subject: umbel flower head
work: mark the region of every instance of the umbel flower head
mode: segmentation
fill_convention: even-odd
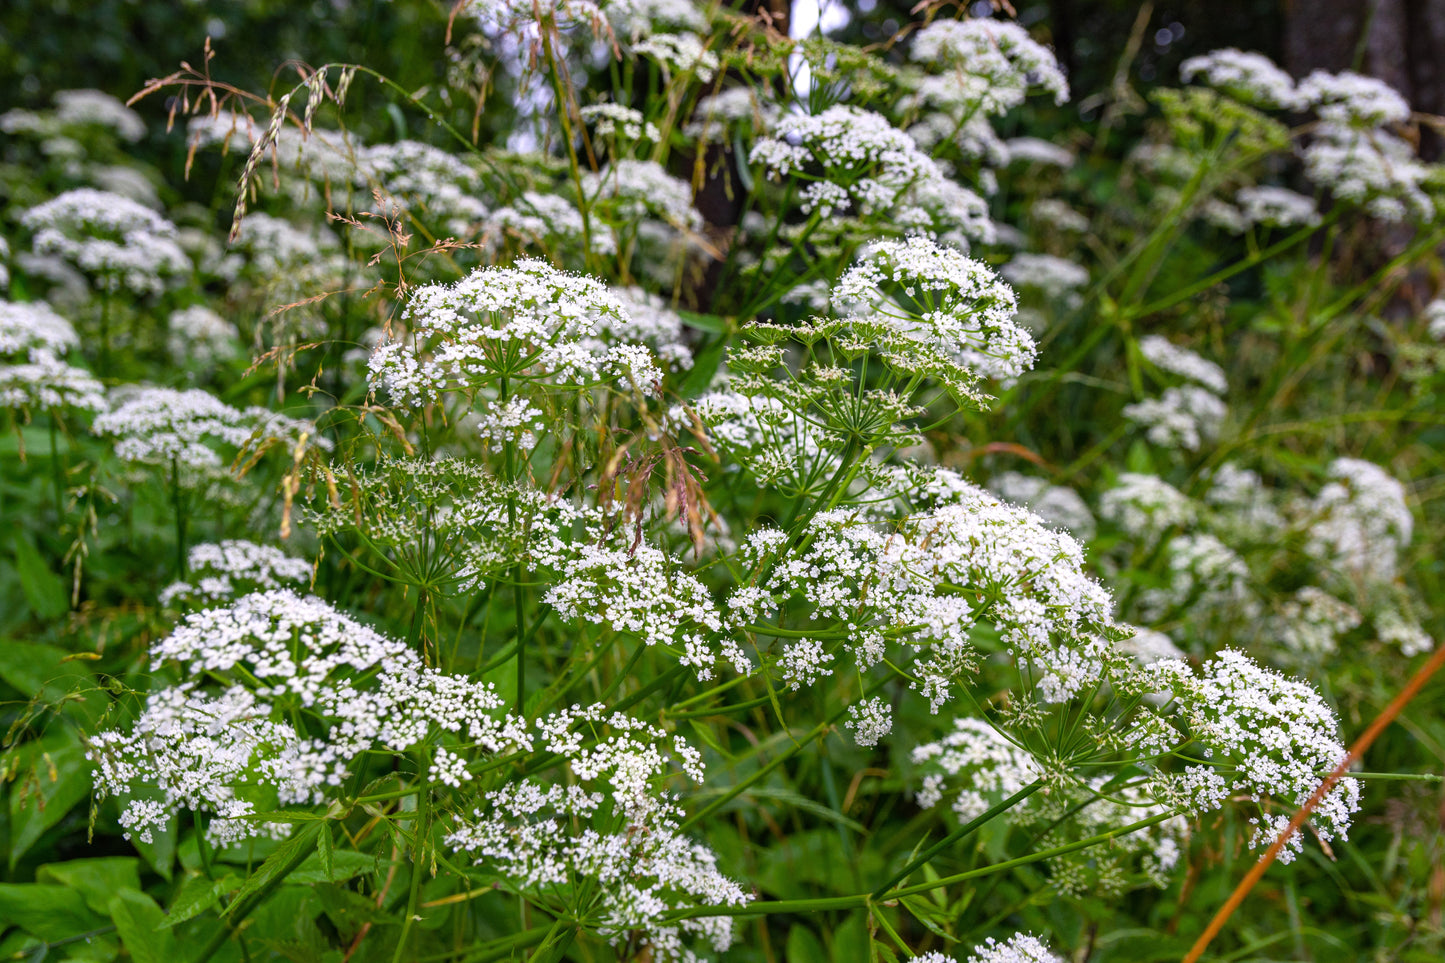
[[[150,650],[154,665],[174,665],[182,681],[151,693],[130,731],[110,730],[92,737],[89,755],[97,767],[96,784],[100,794],[127,797],[120,823],[147,842],[179,807],[214,814],[206,832],[214,843],[226,844],[257,835],[285,835],[289,826],[255,821],[252,814],[285,806],[312,806],[337,796],[358,755],[373,749],[397,753],[445,733],[470,751],[492,754],[531,748],[525,724],[508,716],[492,686],[427,668],[410,648],[341,613],[322,600],[278,589],[246,596],[229,605],[194,613]]]
[[[1025,28],[1014,22],[982,18],[962,20],[938,20],[918,32],[909,50],[911,59],[954,71],[966,93],[960,93],[986,114],[1000,114],[1022,103],[1028,93],[1036,89],[1052,94],[1057,104],[1069,99],[1068,83],[1052,52],[1032,39]]]
[[[56,313],[46,302],[29,302],[17,303],[0,299],[0,354],[12,360],[38,362],[45,358],[58,358],[80,343],[72,323]]]
[[[165,465],[174,463],[188,468],[213,469],[224,463],[214,445],[238,449],[253,441],[279,439],[294,445],[310,444],[330,449],[331,441],[318,437],[314,423],[290,418],[264,408],[235,409],[202,389],[179,390],[166,388],[129,386],[118,395],[115,407],[96,419],[91,429],[97,434],[116,437],[115,454],[125,461]]]
[[[189,271],[192,264],[175,240],[176,230],[173,224],[145,206],[120,195],[88,188],[69,191],[26,211],[20,222],[34,233],[33,245],[37,254],[61,256],[91,278],[96,287],[106,291],[128,290],[138,294],[157,294],[164,290],[164,277]]]
[[[1158,660],[1145,670],[1159,689],[1171,692],[1182,708],[1185,729],[1210,759],[1210,765],[1193,764],[1167,781],[1161,793],[1179,806],[1197,811],[1217,809],[1233,796],[1243,796],[1261,805],[1251,845],[1266,848],[1288,824],[1294,811],[1305,804],[1328,773],[1335,769],[1347,753],[1339,740],[1339,723],[1331,709],[1311,686],[1260,666],[1241,653],[1226,649],[1209,662],[1198,676],[1183,660]],[[1346,837],[1352,814],[1359,808],[1359,781],[1344,777],[1326,795],[1310,819],[1314,831],[1323,841]],[[1287,863],[1302,849],[1301,836],[1295,831],[1278,858]],[[1271,802],[1279,803],[1282,811],[1272,812],[1265,808]]]
[[[383,387],[397,405],[415,408],[438,400],[451,392],[483,400],[481,431],[497,441],[516,436],[526,440],[542,412],[529,402],[533,394],[551,388],[588,388],[608,383],[622,390],[650,392],[663,377],[650,350],[641,343],[651,335],[635,323],[605,284],[592,278],[566,273],[538,260],[521,260],[511,267],[481,268],[455,284],[422,286],[410,298],[404,316],[411,329],[405,337],[385,340],[369,360],[372,387]],[[504,386],[511,397],[500,397]]]
[[[227,600],[250,591],[280,588],[284,584],[303,585],[311,579],[312,564],[304,559],[289,556],[278,548],[241,540],[226,540],[219,543],[206,543],[194,546],[188,551],[187,566],[190,580],[174,583],[161,591],[158,601],[163,607],[179,603],[195,606]]]
[[[933,347],[950,362],[953,376],[964,382],[983,377],[1014,378],[1032,366],[1037,351],[1031,335],[1014,321],[1018,306],[1015,292],[985,265],[919,236],[900,241],[880,241],[870,245],[833,288],[832,299],[836,311],[876,324],[887,346],[885,358],[903,364],[909,355],[908,347]]]
[[[474,857],[479,867],[516,892],[548,895],[594,926],[618,947],[649,947],[653,959],[689,963],[700,959],[692,944],[720,952],[732,943],[732,922],[725,916],[666,922],[666,912],[687,907],[743,905],[752,898],[717,869],[713,851],[684,837],[679,827],[681,808],[660,784],[677,768],[698,784],[703,777],[700,753],[678,736],[668,737],[663,729],[603,708],[574,706],[537,721],[543,748],[564,757],[570,778],[547,785],[525,778],[485,794],[473,817],[445,839],[447,844]]]

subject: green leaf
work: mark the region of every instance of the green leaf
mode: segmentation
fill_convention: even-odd
[[[318,837],[318,850],[321,868],[327,880],[333,879],[335,871],[333,855],[333,843],[331,831],[328,826]]]
[[[134,857],[100,857],[41,865],[36,872],[36,882],[63,885],[80,893],[89,907],[99,913],[108,915],[110,901],[122,890],[140,891],[141,887],[139,872],[140,860]]]
[[[54,620],[63,615],[69,607],[65,580],[47,564],[29,536],[17,530],[13,536],[16,568],[26,601],[37,616],[44,620]]]
[[[175,963],[177,953],[174,935],[166,928],[166,916],[154,900],[142,893],[132,890],[121,890],[110,902],[110,915],[123,944],[135,963]]]
[[[65,732],[53,735],[21,747],[17,751],[22,759],[17,780],[9,789],[9,811],[11,826],[9,865],[13,869],[21,858],[47,830],[54,826],[75,806],[89,794],[91,787],[91,768],[75,733]]]
[[[729,319],[716,315],[699,313],[680,309],[677,313],[688,326],[703,331],[715,334],[725,334],[730,332],[731,326]]]
[[[326,866],[328,860],[319,852],[305,860],[288,878],[289,883],[308,884],[326,882],[341,882],[375,869],[376,861],[373,856],[349,850],[343,850],[332,853],[329,861],[332,865]],[[323,831],[322,836],[329,835]]]
[[[258,870],[249,877],[234,897],[226,911],[227,916],[233,915],[238,908],[246,905],[253,898],[278,884],[301,864],[301,854],[315,848],[317,835],[326,824],[322,822],[313,822],[306,825],[280,846],[266,859]]]
[[[169,928],[194,918],[212,908],[223,894],[239,885],[239,878],[229,874],[219,879],[213,880],[198,874],[189,876],[183,880],[169,906],[163,926]]]
[[[829,958],[821,942],[811,929],[799,924],[791,927],[786,940],[784,958],[790,963],[829,963]]]
[[[16,926],[36,937],[53,942],[105,927],[105,919],[89,909],[79,892],[63,886],[48,884],[20,884],[0,883],[0,921]]]
[[[934,934],[953,942],[958,940],[945,930],[944,926],[948,921],[948,917],[936,907],[916,897],[902,897],[899,901],[924,927]]]
[[[679,387],[678,394],[685,398],[695,398],[704,393],[711,384],[730,339],[726,334],[713,339],[708,339],[708,343],[695,355],[693,366],[687,377]]]

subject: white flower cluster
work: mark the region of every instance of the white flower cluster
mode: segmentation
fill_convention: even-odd
[[[979,718],[959,718],[952,731],[941,740],[914,748],[911,758],[924,777],[916,800],[921,808],[932,808],[947,795],[954,797],[951,808],[961,823],[969,822],[1036,781],[1045,781],[1049,792],[1031,795],[1008,811],[1007,817],[1016,823],[1042,823],[1050,827],[1044,838],[1056,841],[1091,836],[1168,810],[1136,787],[1104,789],[1108,776],[1081,780],[1069,773],[1048,773],[1040,761],[1020,745]],[[1187,831],[1187,821],[1180,815],[1142,832],[1117,839],[1107,853],[1087,853],[1050,860],[1051,882],[1056,890],[1075,896],[1083,892],[1122,892],[1129,887],[1129,876],[1141,869],[1153,885],[1163,887],[1179,861]]]
[[[58,314],[44,301],[15,303],[0,299],[0,355],[10,356],[21,355],[31,361],[60,357],[79,344],[79,338],[72,324]]]
[[[1351,606],[1315,586],[1305,586],[1281,604],[1271,622],[1271,630],[1289,652],[1304,658],[1317,658],[1337,652],[1339,637],[1358,627],[1362,621],[1360,613]]]
[[[1400,556],[1413,535],[1413,518],[1407,503],[1405,487],[1384,469],[1370,462],[1352,458],[1340,458],[1331,463],[1328,473],[1330,480],[1317,494],[1311,507],[1312,520],[1308,550],[1316,557],[1338,565],[1353,578],[1365,581],[1386,581],[1393,579],[1399,568]]]
[[[732,925],[729,917],[702,917],[669,923],[663,917],[670,911],[688,907],[743,905],[751,898],[716,869],[716,857],[709,849],[686,838],[677,827],[681,809],[658,785],[676,766],[699,784],[704,776],[699,753],[675,735],[669,743],[663,730],[618,713],[605,715],[600,707],[573,707],[537,721],[542,747],[563,756],[572,779],[545,785],[524,778],[487,793],[473,819],[446,837],[447,844],[470,855],[518,892],[542,892],[565,903],[582,917],[596,918],[599,932],[618,943],[640,934],[645,938],[654,959],[687,963],[699,960],[694,943],[720,953],[732,943]],[[590,731],[594,740],[586,746],[579,724]]]
[[[938,20],[918,32],[908,53],[913,60],[954,70],[981,110],[988,114],[1002,113],[1020,104],[1030,92],[1037,90],[1053,95],[1055,102],[1061,104],[1069,99],[1068,83],[1052,52],[1032,39],[1025,28],[1014,22],[978,18],[962,20]]]
[[[828,195],[834,208],[845,194],[863,215],[884,215],[915,183],[940,179],[943,175],[935,162],[906,134],[877,113],[849,105],[836,105],[816,115],[791,114],[775,123],[772,136],[757,140],[749,154],[749,163],[760,164],[779,178],[797,173],[815,184],[814,190],[828,192],[814,198],[815,206]]]
[[[358,152],[357,185],[381,191],[384,200],[402,211],[420,217],[427,214],[437,218],[446,229],[459,236],[469,235],[487,216],[489,208],[476,196],[482,184],[477,172],[454,155],[421,142],[402,140],[394,143],[371,145]]]
[[[179,364],[191,363],[204,368],[235,356],[238,350],[237,338],[239,334],[236,327],[206,305],[195,305],[172,312],[169,317],[167,344],[172,357]]]
[[[1251,622],[1259,616],[1262,608],[1254,593],[1249,568],[1239,555],[1211,533],[1192,533],[1171,539],[1167,546],[1169,582],[1165,587],[1147,589],[1139,595],[1139,610],[1145,621],[1162,621],[1169,613],[1183,614],[1186,609],[1191,620],[1228,619]]]
[[[917,746],[911,752],[911,762],[923,772],[922,784],[915,797],[920,808],[931,808],[943,800],[945,793],[957,792],[950,806],[961,822],[968,822],[982,815],[992,806],[1017,793],[1044,775],[1043,768],[1032,755],[1009,740],[982,719],[961,716],[955,720],[953,730],[938,741]],[[1029,798],[1010,812],[1022,815],[1037,802]]]
[[[693,205],[691,185],[669,174],[658,162],[621,159],[610,164],[597,173],[587,172],[582,176],[581,189],[590,204],[617,223],[632,224],[651,216],[657,217],[676,229],[697,231],[702,227],[702,217]]]
[[[96,413],[104,411],[107,406],[103,385],[87,371],[52,357],[45,357],[38,361],[0,365],[0,408],[49,411],[68,408]]]
[[[160,606],[170,606],[179,603],[191,607],[223,601],[254,591],[281,588],[286,583],[300,585],[310,582],[313,566],[304,559],[292,557],[277,548],[242,540],[226,540],[219,543],[203,543],[190,548],[187,558],[187,568],[191,581],[176,582],[163,589],[158,598]]]
[[[295,446],[305,442],[327,449],[332,442],[318,436],[313,423],[286,417],[264,408],[236,409],[201,389],[177,390],[168,388],[127,386],[117,397],[115,407],[96,418],[91,429],[98,435],[116,437],[115,453],[121,460],[166,466],[175,463],[188,468],[212,469],[223,465],[221,455],[211,446],[216,443],[239,449],[253,440],[280,439]]]
[[[1002,276],[1017,287],[1036,289],[1052,300],[1064,300],[1088,284],[1090,277],[1087,269],[1067,259],[1047,254],[1025,252],[1014,255],[1001,269]]]
[[[552,584],[543,598],[563,620],[592,622],[635,637],[648,646],[662,645],[680,653],[679,662],[693,668],[700,680],[712,679],[716,663],[723,658],[741,675],[751,670],[751,662],[732,637],[723,634],[723,619],[707,588],[695,576],[682,570],[678,560],[646,541],[636,541],[630,528],[594,512],[578,519],[587,522],[586,536],[576,537],[560,526],[552,532],[537,524],[531,566]]]
[[[771,129],[776,122],[779,112],[777,105],[764,97],[763,92],[747,86],[727,87],[714,94],[708,94],[699,98],[691,118],[682,130],[688,138],[716,141],[727,141],[732,130],[744,126],[753,130],[764,131]]]
[[[312,806],[338,795],[354,760],[369,749],[399,753],[445,732],[479,752],[494,754],[532,748],[524,723],[502,712],[502,701],[490,686],[429,669],[405,644],[391,640],[317,599],[275,590],[250,594],[229,605],[190,614],[170,635],[152,646],[152,660],[177,664],[183,681],[150,694],[143,711],[129,731],[111,730],[93,736],[89,756],[97,766],[96,785],[100,794],[130,797],[120,821],[128,832],[147,842],[180,806],[214,814],[206,832],[214,844],[226,845],[255,835],[285,833],[286,825],[264,826],[251,816],[278,806]]]
[[[1434,648],[1434,641],[1419,624],[1412,620],[1396,609],[1387,609],[1375,617],[1374,624],[1380,640],[1398,648],[1402,656],[1409,658],[1430,651]]]
[[[1314,108],[1322,120],[1329,123],[1368,129],[1407,122],[1410,117],[1410,106],[1400,94],[1382,80],[1348,71],[1333,74],[1317,69],[1299,83],[1298,92],[1302,102]]]
[[[1335,714],[1313,688],[1258,665],[1238,651],[1223,650],[1197,676],[1185,662],[1163,660],[1148,669],[1162,688],[1172,691],[1182,710],[1191,735],[1213,762],[1209,766],[1193,765],[1174,778],[1172,789],[1180,804],[1201,812],[1219,808],[1228,797],[1242,795],[1262,806],[1251,845],[1266,848],[1287,825],[1292,813],[1309,799],[1323,780],[1345,757]],[[1347,777],[1336,783],[1311,817],[1314,831],[1323,841],[1346,837],[1352,814],[1358,809],[1359,781]],[[1297,831],[1278,858],[1287,863],[1303,848]],[[1272,800],[1282,804],[1283,812],[1271,813],[1264,807]]]
[[[493,210],[487,222],[489,237],[493,242],[500,236],[509,234],[520,238],[525,246],[542,245],[552,249],[570,249],[580,246],[586,233],[593,254],[608,256],[616,253],[616,243],[610,231],[600,230],[594,225],[590,232],[585,232],[582,216],[575,203],[565,196],[527,191],[511,203]]]
[[[1007,470],[990,480],[988,487],[1002,499],[1028,509],[1046,521],[1064,529],[1086,542],[1092,539],[1096,532],[1096,521],[1083,498],[1072,488],[1050,484],[1044,479]]]
[[[864,313],[903,339],[933,346],[977,377],[1014,378],[1032,366],[1037,351],[1031,335],[1015,323],[1017,300],[1015,292],[982,263],[919,236],[899,241],[877,241],[862,252],[857,263],[840,278],[832,293],[834,307],[843,314]]]
[[[69,191],[24,212],[20,222],[34,233],[33,244],[36,254],[60,256],[91,277],[97,287],[107,291],[129,290],[137,294],[160,294],[165,288],[165,276],[189,272],[192,264],[175,241],[175,226],[148,208],[121,195],[85,188]]]
[[[1197,79],[1247,104],[1266,109],[1300,109],[1309,102],[1296,88],[1293,78],[1267,57],[1259,53],[1242,51],[1236,48],[1220,48],[1203,55],[1187,58],[1180,66],[1181,79],[1187,83]]]
[[[977,945],[965,963],[1063,963],[1062,958],[1050,951],[1044,943],[1030,934],[1018,933],[1001,943],[990,937],[983,944]]]
[[[1015,137],[1004,142],[1008,164],[1021,163],[1065,169],[1072,167],[1075,161],[1075,154],[1066,148],[1036,137]]]
[[[414,290],[403,317],[411,327],[408,337],[383,341],[369,361],[372,386],[385,388],[395,404],[413,408],[438,400],[444,393],[461,392],[480,396],[484,406],[481,428],[484,434],[519,437],[526,443],[531,423],[509,416],[507,404],[514,400],[495,397],[503,378],[515,384],[522,399],[541,384],[586,388],[604,382],[648,392],[663,378],[649,349],[631,340],[635,325],[616,297],[599,280],[560,271],[543,261],[523,260],[510,267],[482,267],[453,285],[429,284]]]
[[[848,719],[844,726],[853,731],[855,743],[861,747],[872,747],[891,732],[893,723],[891,706],[882,699],[876,697],[865,701],[853,704],[848,707]]]
[[[707,25],[707,14],[705,8],[690,0],[607,0],[603,5],[608,20],[617,34],[633,39],[648,35],[658,26],[691,31],[703,31]]]
[[[258,212],[247,215],[242,221],[232,245],[233,249],[248,256],[251,267],[265,284],[280,287],[286,291],[302,292],[342,274],[344,261],[340,242],[335,233],[322,225],[300,227],[286,219]]]
[[[1125,417],[1147,427],[1147,436],[1150,442],[1161,447],[1197,450],[1203,441],[1216,439],[1227,413],[1227,408],[1219,396],[1228,389],[1223,371],[1219,366],[1156,335],[1141,339],[1139,346],[1144,357],[1158,368],[1198,383],[1166,389],[1163,395],[1126,406],[1123,410]]]
[[[614,337],[644,344],[662,361],[676,370],[689,369],[693,363],[693,353],[687,342],[681,316],[667,304],[664,298],[636,286],[611,288],[630,323],[621,330],[607,329],[607,333]],[[610,319],[602,318],[604,324]]]
[[[103,386],[86,370],[68,364],[60,359],[80,341],[73,326],[43,302],[17,303],[0,300],[0,408],[31,410],[77,409],[82,411],[101,412],[107,407]]]
[[[29,134],[49,138],[60,136],[70,128],[97,127],[109,129],[122,141],[133,144],[146,134],[146,125],[139,115],[117,98],[98,90],[78,89],[57,92],[54,97],[54,111],[39,113],[17,108],[0,115],[0,131],[9,134]]]
[[[1249,224],[1262,224],[1266,226],[1285,228],[1315,226],[1322,221],[1313,198],[1288,189],[1274,186],[1254,186],[1240,189],[1235,198],[1241,214]]]
[[[1196,510],[1189,498],[1157,476],[1138,473],[1123,473],[1119,477],[1116,485],[1105,492],[1100,500],[1100,511],[1103,517],[1116,524],[1131,537],[1152,543],[1168,530],[1189,525],[1196,519]]]
[[[1188,451],[1197,451],[1203,441],[1217,439],[1228,409],[1218,396],[1205,389],[1191,385],[1167,388],[1162,395],[1128,405],[1122,410],[1125,417],[1146,427],[1148,440],[1155,445],[1166,448],[1182,448]]]
[[[610,137],[631,142],[642,141],[657,142],[661,135],[656,125],[646,119],[641,112],[633,108],[614,103],[601,103],[580,108],[580,115],[585,123],[592,127],[597,136]]]
[[[1028,662],[1037,696],[1050,702],[1067,700],[1096,681],[1111,658],[1110,646],[1099,635],[1112,625],[1110,594],[1084,573],[1082,549],[1070,535],[1050,530],[1039,517],[1005,503],[949,472],[938,470],[948,477],[947,491],[930,511],[895,521],[848,508],[819,513],[808,525],[806,540],[791,546],[779,530],[763,527],[748,536],[742,558],[767,576],[732,593],[726,608],[737,622],[758,622],[795,598],[809,604],[812,622],[846,628],[846,647],[862,670],[879,663],[893,642],[919,651],[912,670],[935,713],[949,697],[954,678],[972,664],[973,646],[968,635],[979,622],[991,622],[1020,662]]]
[[[649,56],[674,73],[692,73],[701,84],[711,82],[720,63],[716,53],[706,48],[698,35],[690,33],[655,33],[632,46],[633,53],[638,56]]]
[[[1220,366],[1190,351],[1179,347],[1160,335],[1149,335],[1139,340],[1139,349],[1144,358],[1159,369],[1198,383],[1218,394],[1224,394],[1227,390],[1227,380],[1223,370]]]
[[[1368,213],[1385,221],[1400,221],[1410,218],[1431,221],[1437,216],[1436,204],[1424,188],[1436,172],[1416,158],[1414,149],[1408,142],[1384,130],[1361,129],[1341,123],[1323,123],[1315,130],[1313,141],[1303,150],[1304,173],[1311,182],[1330,191],[1336,198],[1363,205]]]

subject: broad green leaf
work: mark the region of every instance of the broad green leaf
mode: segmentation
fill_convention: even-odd
[[[132,890],[121,890],[110,902],[110,915],[125,948],[136,963],[175,963],[177,956],[174,936],[166,927],[166,916],[154,900],[142,893]]]
[[[790,928],[785,946],[786,950],[784,956],[788,963],[829,963],[829,957],[821,942],[811,929],[801,924],[796,924]]]
[[[51,568],[41,555],[28,535],[16,530],[13,535],[16,570],[27,602],[36,615],[45,620],[57,619],[67,611],[69,606],[65,580]]]
[[[108,915],[111,900],[122,890],[140,891],[139,860],[134,857],[99,857],[43,865],[36,870],[36,882],[63,885],[80,893],[89,907],[99,913]]]
[[[0,883],[0,921],[13,925],[39,938],[52,942],[106,927],[105,918],[91,911],[78,891],[60,885],[34,883],[26,884]]]
[[[9,865],[13,868],[34,843],[89,794],[92,784],[91,769],[76,735],[69,732],[61,732],[19,748],[22,760],[17,780],[9,786],[9,813],[11,824]]]

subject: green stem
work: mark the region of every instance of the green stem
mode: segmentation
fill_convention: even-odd
[[[663,922],[674,922],[690,918],[725,916],[753,916],[787,913],[801,914],[850,909],[924,893],[946,886],[1074,852],[1153,826],[1178,815],[1171,810],[1073,843],[947,877],[889,891],[876,899],[870,892],[844,896],[809,899],[758,901],[738,906],[697,906],[671,912],[662,917]]]
[[[874,898],[878,898],[931,860],[936,855],[964,839],[997,816],[1021,802],[1044,786],[1042,780],[1036,780],[968,822],[929,848],[908,864],[905,868],[876,889],[873,894]]]
[[[428,785],[423,784],[419,789],[414,829],[413,864],[405,917],[391,963],[400,963],[406,946],[410,930],[415,919],[424,866],[425,846],[430,829],[430,793]],[[425,768],[424,758],[419,764]]]

